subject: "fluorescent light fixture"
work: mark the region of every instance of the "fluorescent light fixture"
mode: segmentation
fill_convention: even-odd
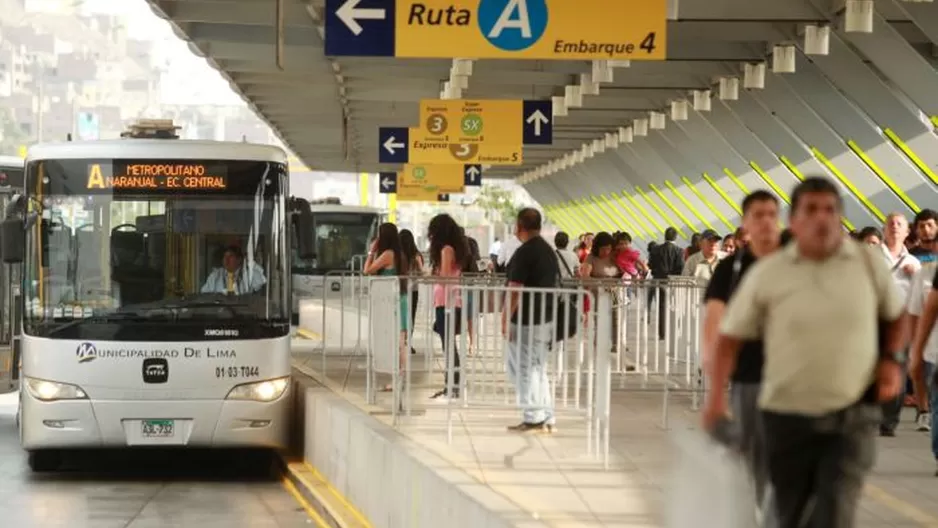
[[[711,90],[694,90],[693,92],[694,110],[699,112],[711,110]]]
[[[599,85],[593,81],[592,75],[588,74],[580,74],[580,81],[579,86],[583,95],[599,95]]]
[[[648,134],[649,123],[648,119],[644,118],[634,119],[632,128],[633,136],[647,136]]]
[[[739,94],[739,79],[736,77],[721,77],[719,80],[719,99],[726,101],[733,101],[738,100]]]
[[[825,56],[829,54],[830,46],[830,26],[809,25],[805,27],[804,44],[804,52],[808,55],[814,55]]]
[[[845,7],[845,12],[844,31],[848,32],[873,33],[873,28],[874,0],[846,0]]]
[[[686,121],[688,118],[688,114],[689,106],[688,101],[684,100],[680,100],[676,101],[671,101],[671,119],[674,121]]]
[[[744,69],[743,86],[747,89],[763,89],[765,85],[765,74],[766,66],[764,62],[760,62],[758,63],[750,63],[744,64]]]
[[[554,117],[564,117],[568,115],[566,103],[566,98],[563,96],[552,96],[552,112]]]
[[[649,113],[649,127],[654,130],[661,130],[665,129],[666,123],[666,117],[664,113],[660,112],[653,111]]]
[[[787,73],[794,73],[796,70],[796,50],[794,45],[788,44],[776,45],[773,48],[773,60],[772,69],[775,74]]]

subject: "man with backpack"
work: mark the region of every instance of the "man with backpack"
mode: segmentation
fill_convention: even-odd
[[[750,237],[749,243],[718,263],[709,282],[705,295],[705,311],[703,331],[704,349],[704,364],[708,375],[713,375],[714,352],[713,348],[725,308],[743,277],[757,261],[774,253],[780,246],[778,225],[779,203],[775,196],[764,190],[758,190],[746,196],[742,202],[743,224]],[[755,485],[757,505],[766,504],[765,499],[768,481],[764,436],[757,402],[762,377],[763,359],[763,343],[757,340],[743,342],[735,367],[732,371],[730,404],[739,439],[739,447],[744,455]],[[775,512],[762,512],[771,515]]]
[[[792,192],[790,214],[794,239],[790,245],[759,261],[741,281],[726,310],[715,345],[711,387],[703,413],[705,427],[711,431],[725,418],[728,406],[723,388],[729,380],[744,341],[763,340],[764,359],[759,405],[765,437],[768,469],[780,528],[824,527],[845,528],[855,526],[856,512],[866,476],[873,466],[876,434],[881,416],[880,404],[895,397],[901,388],[901,374],[904,363],[902,322],[903,301],[878,250],[846,238],[840,224],[843,203],[836,186],[827,178],[809,177]]]

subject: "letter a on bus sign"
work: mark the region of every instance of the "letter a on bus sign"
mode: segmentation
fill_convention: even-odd
[[[667,0],[330,0],[326,0],[325,25],[325,52],[327,56],[373,56],[415,58],[445,58],[466,57],[500,59],[579,60],[665,60],[666,53]]]

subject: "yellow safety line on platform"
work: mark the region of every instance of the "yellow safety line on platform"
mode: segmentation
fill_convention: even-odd
[[[938,184],[938,176],[917,154],[890,129],[887,128],[883,130],[884,135],[910,160],[918,169],[930,179],[933,183]]]
[[[314,467],[304,460],[303,464],[312,474],[313,478],[317,479],[321,485],[325,487],[347,510],[361,525],[369,528],[373,526],[368,519],[343,495]]]
[[[922,210],[861,148],[854,140],[847,140],[846,143],[851,150],[867,165],[870,170],[874,172],[887,187],[891,190],[916,214]]]
[[[304,339],[311,340],[321,340],[322,336],[318,333],[313,331],[301,328],[296,328],[296,335]]]
[[[863,491],[866,496],[922,526],[929,528],[938,528],[938,517],[931,514],[893,495],[878,487],[867,483]]]
[[[287,476],[282,476],[282,482],[283,486],[287,491],[303,508],[314,523],[320,528],[332,528],[313,506],[305,499],[293,483]]]
[[[885,223],[886,217],[863,193],[858,190],[851,180],[822,153],[816,148],[811,146],[811,151],[815,158],[831,172],[837,179],[841,181],[848,190],[871,212],[881,221]]]
[[[682,176],[681,180],[709,209],[731,230],[735,230],[736,228],[720,211],[716,206],[706,198],[700,190],[696,188],[689,178]]]
[[[669,181],[665,180],[664,183],[678,199],[680,201],[709,229],[714,229],[712,225],[690,201]]]
[[[783,156],[777,156],[782,163],[799,181],[803,181],[805,178],[801,172],[787,157]],[[842,216],[842,224],[850,231],[854,231],[855,227],[846,216]]]

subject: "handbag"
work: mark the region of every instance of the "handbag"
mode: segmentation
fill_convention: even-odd
[[[555,341],[559,342],[570,338],[577,334],[578,326],[578,314],[574,294],[558,294],[557,299],[557,320],[555,323]],[[573,274],[566,262],[560,254],[559,250],[555,250],[558,259],[572,278]],[[562,279],[558,269],[558,285],[562,284]]]

